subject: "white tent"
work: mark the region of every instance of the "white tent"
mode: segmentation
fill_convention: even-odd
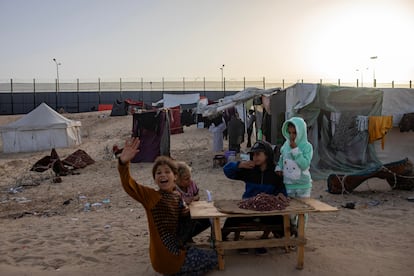
[[[164,95],[163,93],[163,100],[164,106],[165,108],[169,108],[178,106],[182,104],[193,104],[193,103],[197,104],[200,99],[200,95],[199,93],[187,94],[169,94],[165,93]]]
[[[3,152],[32,152],[36,151],[49,150],[53,148],[63,148],[81,144],[81,134],[80,132],[81,122],[70,120],[61,115],[55,111],[46,104],[43,103],[20,119],[5,126],[0,126],[0,131],[2,135]]]

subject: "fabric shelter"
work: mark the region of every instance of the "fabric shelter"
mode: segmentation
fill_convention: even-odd
[[[2,135],[3,148],[3,152],[7,153],[16,152],[32,152],[46,150],[50,150],[53,148],[63,148],[81,144],[81,122],[68,119],[55,111],[45,103],[42,103],[36,108],[18,120],[9,124],[0,127],[0,131]]]

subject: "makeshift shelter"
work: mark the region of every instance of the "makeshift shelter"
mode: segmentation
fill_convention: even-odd
[[[124,116],[128,114],[127,111],[127,106],[125,102],[125,101],[117,99],[116,99],[112,106],[112,110],[110,116]]]
[[[141,110],[145,109],[147,110],[152,109],[152,107],[147,105],[142,101],[133,100],[128,98],[124,100],[126,108],[128,114],[133,114],[138,112]]]
[[[313,84],[296,84],[284,90],[271,96],[272,130],[272,144],[281,144],[280,135],[281,124],[285,119],[297,116],[304,118],[308,127],[308,138],[314,148],[314,154],[311,165],[311,171],[314,179],[326,179],[329,174],[334,173],[349,174],[378,167],[381,163],[378,158],[373,144],[369,143],[369,134],[366,128],[369,116],[393,116],[395,124],[399,125],[394,116],[413,110],[414,102],[414,92],[405,90],[395,94],[389,90],[373,88],[360,88]],[[402,112],[398,106],[404,107]],[[383,104],[386,98],[387,104]]]
[[[139,152],[132,161],[133,163],[144,162],[153,162],[158,156],[163,155],[170,156],[170,122],[168,114],[166,110],[162,109],[163,110],[157,110],[138,113],[133,114],[133,130],[132,136],[140,138]]]
[[[181,113],[181,125],[186,126],[190,126],[196,123],[196,117],[197,103],[192,103],[194,104],[182,104],[180,105]]]
[[[49,107],[46,103],[43,103],[20,119],[7,125],[0,127],[0,131],[2,135],[3,147],[3,152],[30,152],[46,150],[50,150],[53,148],[63,148],[81,144],[81,122],[72,120],[66,118]]]

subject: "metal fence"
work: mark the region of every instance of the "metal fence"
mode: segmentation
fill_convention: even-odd
[[[299,82],[331,84],[355,87],[405,88],[412,88],[412,81],[400,82],[393,81],[380,83],[376,80],[372,81],[364,82],[358,79],[354,81],[343,81],[340,79],[335,80],[311,79],[288,80],[282,79],[278,80],[262,77],[264,78],[249,79],[245,77],[240,79],[229,79],[223,78],[223,82],[212,79],[208,79],[204,78],[160,79],[155,80],[143,79],[127,79],[107,80],[103,81],[99,78],[95,80],[87,80],[59,81],[56,79],[52,82],[39,81],[35,79],[29,80],[14,79],[6,80],[0,80],[0,92],[82,92],[95,91],[99,92],[112,91],[219,91],[234,90],[239,91],[249,87],[267,88],[276,87],[285,88]]]
[[[137,80],[125,79],[106,81],[99,79],[95,81],[82,81],[78,79],[74,81],[48,82],[34,80],[30,81],[16,79],[0,82],[0,115],[21,114],[28,113],[40,103],[45,102],[56,110],[63,108],[67,112],[86,112],[98,109],[99,104],[112,104],[118,99],[124,99],[128,98],[141,101],[150,104],[161,99],[164,93],[199,93],[211,100],[216,100],[228,95],[231,95],[248,87],[267,88],[285,88],[299,82],[331,84],[343,86],[358,87],[405,88],[412,88],[411,80],[404,83],[377,83],[376,80],[363,83],[358,79],[353,82],[343,82],[339,79],[335,80],[275,80],[263,78],[249,79],[245,78],[239,79],[224,79],[220,81],[203,78],[195,78],[169,79],[149,80],[141,78]]]

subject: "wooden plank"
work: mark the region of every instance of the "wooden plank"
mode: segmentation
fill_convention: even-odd
[[[258,211],[238,208],[237,204],[241,201],[239,200],[219,200],[216,202],[214,202],[214,206],[216,207],[219,212],[227,214],[228,217],[235,217],[258,216],[269,216],[289,214],[304,213],[314,211],[314,208],[307,204],[294,198],[292,198],[289,203],[289,204],[285,209],[281,210],[263,211]]]
[[[216,242],[216,247],[222,249],[222,250],[248,248],[256,248],[265,247],[267,248],[276,247],[295,246],[306,245],[306,239],[293,238],[288,240],[284,239],[265,239],[249,240],[227,241]]]
[[[299,214],[317,212],[326,212],[339,211],[336,207],[331,206],[316,199],[309,198],[307,199],[291,199],[290,205],[286,209],[282,210],[278,210],[269,212],[251,212],[243,214],[225,213],[218,211],[213,202],[201,201],[195,201],[191,203],[189,207],[190,209],[191,217],[195,218],[234,217],[263,216],[285,215],[288,214]]]
[[[299,214],[298,221],[298,239],[304,239],[305,237],[305,215],[303,214]],[[304,245],[299,245],[297,251],[298,249],[297,256],[297,269],[298,269],[302,270],[304,266]]]
[[[285,215],[283,216],[284,234],[284,239],[283,237],[285,244],[285,249],[286,253],[289,253],[289,248],[290,244],[289,243],[291,235],[290,216],[291,215]]]
[[[189,209],[190,207],[190,213],[192,218],[208,218],[223,217],[227,217],[227,214],[222,213],[217,210],[213,203],[214,202],[200,201],[194,201],[190,204]]]
[[[218,264],[219,270],[224,270],[225,263],[224,256],[224,249],[218,246],[217,247],[217,243],[220,243],[222,240],[222,236],[220,224],[220,218],[216,217],[213,220],[214,235],[216,240],[216,252],[217,250]]]
[[[314,208],[314,212],[327,212],[338,211],[338,208],[332,206],[318,200],[311,198],[303,198],[299,200]]]

